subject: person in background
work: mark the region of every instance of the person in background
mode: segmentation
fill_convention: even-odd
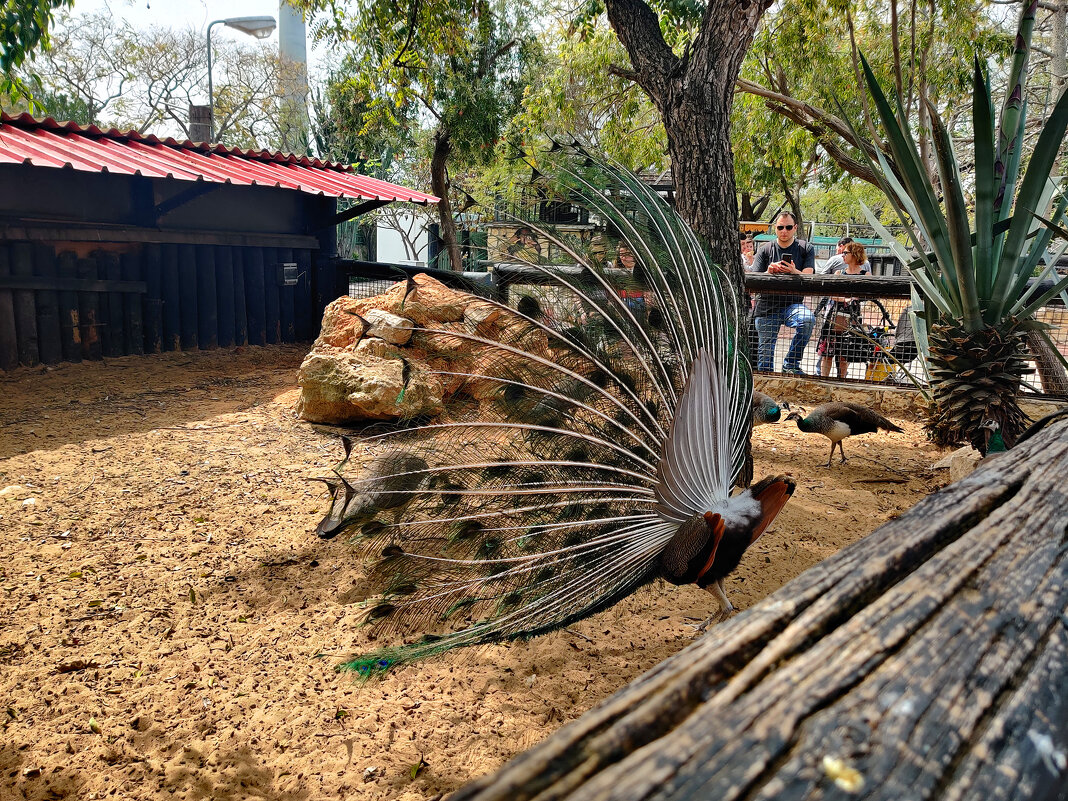
[[[627,288],[619,290],[620,295],[637,320],[644,321],[646,307],[645,294],[644,290],[635,288]],[[620,269],[626,270],[635,280],[639,279],[636,256],[626,245],[619,244],[615,266]]]
[[[830,257],[824,265],[815,272],[821,274],[831,274],[843,270],[845,266],[842,254],[845,252],[846,246],[855,242],[853,238],[848,236],[844,236],[836,243],[836,255]],[[871,267],[870,262],[865,259],[863,266],[866,268],[866,272],[871,273]]]
[[[749,272],[753,271],[753,267],[755,260],[755,241],[750,235],[742,235],[740,242],[741,263],[744,271]]]
[[[858,299],[839,296],[831,296],[829,310],[821,329],[818,350],[821,356],[820,375],[829,378],[833,360],[837,357],[838,378],[847,378],[848,364],[847,355],[842,348],[845,331],[846,320],[860,322],[860,308]],[[851,242],[846,244],[841,254],[843,267],[835,270],[835,274],[856,275],[870,275],[870,267],[866,269],[867,264],[865,247],[857,243]],[[836,327],[840,314],[845,316]]]
[[[805,375],[800,366],[800,361],[815,324],[814,314],[804,303],[804,297],[799,294],[764,294],[757,297],[754,313],[759,340],[758,347],[757,370],[771,372],[774,368],[774,351],[780,327],[784,325],[796,329],[783,363],[783,373],[801,376]],[[776,240],[767,243],[760,248],[754,260],[753,272],[766,272],[773,275],[790,275],[813,274],[815,265],[815,255],[810,243],[796,238],[797,221],[791,212],[782,212],[775,221]]]

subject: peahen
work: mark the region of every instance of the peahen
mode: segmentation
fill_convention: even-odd
[[[846,461],[841,441],[850,436],[875,432],[881,429],[894,432],[903,433],[902,429],[878,413],[860,404],[852,402],[830,402],[817,407],[805,415],[796,411],[787,416],[787,420],[796,420],[798,428],[803,432],[824,434],[831,442],[831,450],[826,467],[830,467],[835,448],[839,448],[842,464]]]
[[[731,610],[722,582],[791,497],[795,483],[786,476],[769,477],[732,496],[730,490],[743,468],[751,416],[752,372],[738,344],[746,321],[732,287],[682,219],[639,179],[571,147],[557,148],[556,194],[582,206],[636,256],[636,268],[627,272],[585,255],[584,244],[564,233],[539,229],[539,237],[585,269],[563,273],[541,302],[520,300],[515,309],[498,304],[505,335],[489,339],[475,326],[424,327],[417,332],[419,345],[433,358],[437,338],[462,338],[481,357],[436,371],[456,388],[453,398],[478,398],[478,410],[447,410],[443,419],[363,439],[374,455],[361,474],[326,478],[334,503],[318,531],[325,538],[347,529],[375,562],[368,575],[380,594],[369,604],[367,618],[395,637],[423,634],[418,640],[353,658],[344,665],[366,676],[458,647],[529,637],[563,627],[608,607],[659,576],[674,584],[695,583],[718,597],[723,615]]]
[[[789,410],[789,404],[785,402],[781,403],[764,393],[753,390],[752,408],[753,426],[780,422],[783,410]]]

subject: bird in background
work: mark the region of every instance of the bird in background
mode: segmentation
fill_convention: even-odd
[[[987,419],[981,424],[981,428],[989,432],[986,436],[986,445],[983,456],[1004,452],[1007,450],[999,422],[994,419]]]
[[[722,617],[732,611],[723,582],[782,509],[796,487],[788,476],[772,476],[732,495],[732,488],[743,467],[752,409],[752,370],[738,343],[746,334],[744,314],[725,271],[713,265],[691,228],[660,198],[630,172],[596,160],[576,145],[556,146],[550,153],[553,196],[587,207],[615,241],[635,254],[636,267],[625,271],[588,256],[577,234],[537,228],[537,235],[585,269],[582,276],[550,270],[531,256],[527,263],[559,281],[541,302],[519,300],[514,309],[501,304],[504,334],[491,340],[475,330],[421,328],[420,344],[433,358],[436,337],[460,337],[492,358],[448,364],[437,373],[483,400],[475,417],[452,416],[369,437],[361,442],[375,454],[364,469],[346,466],[327,479],[333,505],[317,532],[326,539],[346,530],[371,562],[368,577],[378,594],[366,609],[378,637],[409,641],[353,657],[342,666],[366,677],[456,648],[530,637],[564,627],[611,606],[658,577],[677,585],[694,583],[716,596]]]
[[[791,406],[786,402],[779,402],[764,393],[754,390],[752,402],[753,418],[753,426],[780,422],[783,410],[789,411]]]
[[[826,467],[830,467],[835,448],[839,449],[842,464],[846,461],[842,444],[845,438],[856,435],[875,432],[881,429],[894,432],[903,433],[902,429],[883,416],[860,404],[851,402],[830,402],[819,406],[807,413],[804,409],[792,412],[787,416],[787,420],[796,420],[799,430],[808,433],[819,433],[831,440],[831,449]]]

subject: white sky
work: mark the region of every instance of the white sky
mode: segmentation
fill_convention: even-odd
[[[228,17],[269,15],[278,18],[279,0],[75,0],[73,11],[74,15],[109,9],[115,18],[126,20],[136,28],[157,26],[179,29],[193,28],[203,33],[209,22]],[[229,38],[249,43],[256,41],[243,33],[217,25],[212,32],[212,42]],[[310,40],[308,46],[309,67],[314,74],[317,64],[323,59],[322,48],[313,49]],[[271,36],[263,41],[277,47],[278,35],[276,30]]]

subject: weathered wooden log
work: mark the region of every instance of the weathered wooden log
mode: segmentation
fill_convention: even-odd
[[[201,245],[196,247],[197,302],[198,314],[198,347],[205,350],[217,348],[219,327],[217,281],[215,255],[215,245]]]
[[[77,255],[72,251],[68,250],[60,253],[57,257],[57,273],[62,287],[58,294],[62,353],[64,362],[80,362],[82,357],[81,346],[81,334],[79,322],[79,300],[77,291],[68,288],[77,278]]]
[[[229,347],[234,344],[235,328],[235,315],[234,276],[232,256],[232,248],[219,245],[214,247],[218,318],[218,328],[217,339],[219,347]]]
[[[142,355],[144,351],[144,329],[142,311],[142,297],[140,293],[127,292],[122,295],[124,322],[124,353],[132,355]],[[120,255],[121,275],[122,280],[132,282],[140,282],[143,276],[142,255],[141,251],[129,251]]]
[[[167,351],[181,350],[181,284],[179,274],[179,259],[178,246],[173,244],[162,244],[161,249],[162,262],[161,266],[162,328],[162,350]]]
[[[39,353],[41,362],[45,364],[57,364],[63,360],[63,350],[61,342],[61,324],[58,293],[56,288],[39,290],[35,293]],[[58,273],[55,252],[51,245],[43,243],[33,243],[33,266],[35,275],[52,281],[54,286],[58,285],[57,277]]]
[[[14,314],[19,362],[25,366],[35,366],[40,362],[37,330],[35,294],[33,290],[13,290]],[[14,242],[10,247],[10,275],[27,277],[33,275],[33,247],[31,242]]]
[[[926,498],[906,514],[799,576],[763,602],[719,626],[499,771],[456,792],[451,801],[590,800],[873,798],[886,799],[1062,799],[1068,796],[1068,461],[1068,421],[1059,422],[1009,452],[989,458],[972,475]]]
[[[17,367],[19,360],[17,335],[15,322],[13,294],[11,290],[0,289],[0,369],[11,370]],[[9,248],[0,243],[0,278],[11,275]]]

